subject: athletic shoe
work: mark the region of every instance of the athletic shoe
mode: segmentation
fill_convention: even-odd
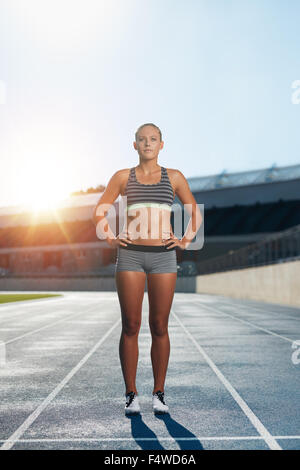
[[[137,395],[133,392],[129,392],[126,396],[125,414],[136,414],[140,412],[140,407]]]
[[[168,413],[169,409],[164,400],[164,393],[160,391],[158,391],[153,395],[152,396],[152,404],[154,413]]]

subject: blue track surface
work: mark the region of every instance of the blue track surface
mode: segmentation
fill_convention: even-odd
[[[154,417],[151,406],[151,397],[153,382],[150,355],[151,338],[148,323],[148,300],[146,292],[143,304],[143,321],[139,337],[139,362],[137,376],[137,384],[142,412],[140,416],[124,417],[124,386],[118,350],[121,327],[119,302],[116,292],[63,292],[63,298],[46,299],[5,304],[0,305],[0,340],[5,343],[6,361],[0,367],[1,392],[0,409],[0,449],[7,449],[175,449],[300,449],[300,415],[299,411],[300,385],[300,363],[292,362],[292,356],[297,359],[297,347],[293,349],[293,342],[300,339],[300,309],[276,305],[209,295],[175,293],[169,323],[171,352],[165,390],[166,401],[170,409],[170,415]]]

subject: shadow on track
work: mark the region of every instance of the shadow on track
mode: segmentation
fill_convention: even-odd
[[[181,450],[203,450],[203,446],[193,433],[173,419],[171,417],[169,413],[164,414],[155,414],[156,417],[164,422],[170,435],[177,443]],[[133,438],[134,438],[139,446],[144,450],[164,450],[164,448],[159,441],[155,433],[144,423],[140,414],[128,415],[127,418],[131,420],[131,430]],[[150,441],[144,440],[149,438],[154,439]]]
[[[156,417],[164,422],[169,433],[174,439],[178,444],[181,450],[203,450],[203,447],[201,443],[196,437],[193,433],[192,433],[186,428],[173,419],[171,417],[169,413],[164,414],[155,414]],[[187,438],[193,440],[184,440]]]
[[[164,447],[160,443],[155,433],[144,423],[140,414],[134,415],[128,415],[127,418],[131,420],[131,429],[132,435],[135,440],[140,447],[145,450],[164,450]],[[146,438],[156,439],[150,441],[142,440]]]

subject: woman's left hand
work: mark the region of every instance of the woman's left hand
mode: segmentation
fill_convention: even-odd
[[[165,246],[169,249],[172,247],[177,246],[182,250],[184,250],[186,247],[188,243],[188,242],[179,239],[173,234],[171,234],[170,238],[165,241]]]

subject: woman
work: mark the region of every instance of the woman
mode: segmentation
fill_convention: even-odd
[[[158,155],[164,144],[160,129],[150,122],[139,127],[135,135],[136,140],[133,144],[139,155],[139,163],[135,168],[118,170],[111,178],[94,211],[94,223],[101,221],[101,227],[108,227],[105,236],[110,246],[117,249],[115,277],[122,317],[122,331],[119,346],[120,359],[126,390],[125,394],[126,398],[125,414],[138,413],[140,409],[136,384],[136,375],[138,359],[138,336],[141,324],[141,316],[146,276],[147,276],[149,307],[149,324],[152,337],[151,355],[154,383],[152,394],[153,412],[164,413],[169,411],[164,399],[164,386],[170,351],[170,344],[168,332],[168,321],[176,284],[177,270],[176,247],[183,251],[194,238],[202,219],[201,214],[184,176],[179,170],[160,167],[157,162]],[[127,198],[126,228],[116,238],[105,218],[109,208],[120,194]],[[184,205],[188,203],[187,209],[191,217],[184,236],[181,240],[174,236],[170,221],[171,207],[176,194]],[[97,209],[103,204],[100,218],[95,216]]]

